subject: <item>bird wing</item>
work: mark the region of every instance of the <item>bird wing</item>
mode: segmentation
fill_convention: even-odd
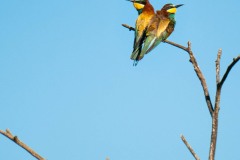
[[[143,36],[143,34],[148,25],[148,23],[143,16],[140,15],[136,22],[136,28],[135,35],[134,48],[137,48],[138,44],[139,46],[139,41]]]
[[[135,35],[134,42],[133,51],[130,58],[134,60],[138,59],[139,54],[141,53],[142,47],[143,44],[146,38],[146,34],[147,28],[152,17],[152,15],[146,14],[141,14],[136,21]]]
[[[168,34],[168,28],[171,21],[168,19],[162,19],[160,20],[159,21],[159,22],[157,30],[155,34],[156,34],[155,36],[157,37],[151,45],[147,50],[145,54],[149,53],[151,51],[164,40],[171,34]]]
[[[157,37],[161,37],[163,32],[166,31],[167,28],[170,22],[170,20],[168,19],[161,19],[159,23],[156,35]]]
[[[146,28],[141,34],[141,36],[137,38],[136,37],[135,35],[134,44],[134,48],[130,58],[133,60],[140,60],[138,57],[142,50],[142,46],[146,38]]]
[[[142,48],[142,50],[139,56],[139,59],[142,59],[146,53],[146,52],[149,48],[155,41],[157,37],[156,38],[156,34],[158,27],[159,19],[156,14],[151,20],[149,26],[147,28],[145,37],[144,44]]]

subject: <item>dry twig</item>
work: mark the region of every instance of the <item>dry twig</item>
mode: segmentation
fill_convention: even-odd
[[[196,160],[200,160],[200,159],[193,149],[187,141],[183,135],[181,135],[181,138],[184,143],[189,150],[192,154]]]
[[[222,79],[219,84],[220,85],[222,86],[226,79],[228,75],[233,67],[240,59],[240,55],[238,55],[235,59],[234,57],[232,62],[228,67]]]
[[[39,160],[44,160],[44,158],[42,157],[32,149],[21,141],[19,140],[17,136],[13,136],[9,129],[6,129],[6,132],[5,132],[1,130],[0,129],[0,134],[4,135],[6,137],[11,140],[18,145],[24,149],[28,152],[33,156]]]

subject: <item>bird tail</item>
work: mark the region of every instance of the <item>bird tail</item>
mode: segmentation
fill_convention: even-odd
[[[139,56],[141,52],[141,48],[143,47],[141,47],[136,49],[132,52],[130,59],[131,58],[133,61],[134,59],[133,66],[137,66],[139,60],[140,60],[144,57],[140,58]]]
[[[149,49],[154,43],[156,39],[156,37],[154,36],[149,36],[148,38],[147,36],[146,42],[145,40],[144,45],[140,54],[139,57],[140,58],[142,59],[144,56],[146,54],[151,51],[148,51]]]
[[[157,46],[161,43],[161,41],[155,40],[155,42],[147,49],[145,54],[149,53],[151,51]]]
[[[133,60],[137,60],[138,58],[139,53],[141,53],[141,47],[138,47],[134,49],[132,53],[130,58]]]
[[[146,28],[142,36],[137,40],[135,38],[134,43],[134,48],[130,58],[133,60],[134,60],[134,66],[136,66],[138,61],[142,59],[143,57],[144,56],[140,56],[140,54],[142,51],[142,46],[146,38]]]

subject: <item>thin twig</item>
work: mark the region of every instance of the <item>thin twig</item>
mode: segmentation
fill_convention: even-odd
[[[167,43],[181,49],[187,52],[188,50],[188,48],[173,42],[169,41],[170,40],[166,40],[162,42]]]
[[[232,62],[228,67],[222,79],[219,84],[219,85],[223,85],[223,84],[225,81],[232,68],[240,59],[240,55],[238,55],[235,59],[234,57]]]
[[[13,136],[9,129],[6,129],[6,132],[5,132],[1,130],[0,129],[0,134],[4,135],[6,137],[11,140],[18,145],[24,149],[28,152],[33,156],[39,160],[44,160],[44,158],[42,157],[32,149],[21,141],[19,140],[17,136]]]
[[[206,102],[211,116],[212,116],[213,112],[213,106],[211,101],[210,96],[207,85],[206,81],[203,74],[202,73],[199,66],[198,65],[196,58],[195,58],[193,53],[191,49],[191,42],[188,42],[188,51],[187,51],[189,54],[190,58],[190,62],[191,62],[198,77],[201,83],[204,93]]]
[[[222,53],[222,49],[219,49],[217,56],[217,60],[215,61],[216,63],[216,83],[217,85],[220,81],[220,61]]]
[[[135,31],[135,28],[132,27],[126,24],[122,24],[122,26],[129,29],[129,31]]]
[[[193,149],[187,141],[183,135],[181,135],[181,138],[184,143],[189,150],[196,160],[200,160],[200,159]]]

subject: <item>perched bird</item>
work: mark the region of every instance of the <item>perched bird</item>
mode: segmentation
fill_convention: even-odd
[[[139,58],[139,54],[141,53],[142,45],[144,38],[144,33],[147,29],[150,22],[152,18],[155,14],[153,6],[152,6],[148,0],[128,0],[132,2],[133,2],[134,7],[135,7],[139,14],[135,24],[135,36],[134,40],[133,51],[131,57],[134,61],[134,64],[132,65],[137,65],[137,63],[140,59]]]
[[[176,23],[175,18],[175,14],[177,10],[177,8],[183,5],[184,4],[177,5],[169,4],[165,4],[162,9],[158,11],[157,12],[151,20],[150,23],[147,28],[143,34],[143,39],[137,43],[141,48],[142,46],[141,53],[139,53],[137,61],[141,60],[144,56],[144,55],[148,53],[152,50],[163,41],[167,39],[171,34],[174,30],[175,25]]]

